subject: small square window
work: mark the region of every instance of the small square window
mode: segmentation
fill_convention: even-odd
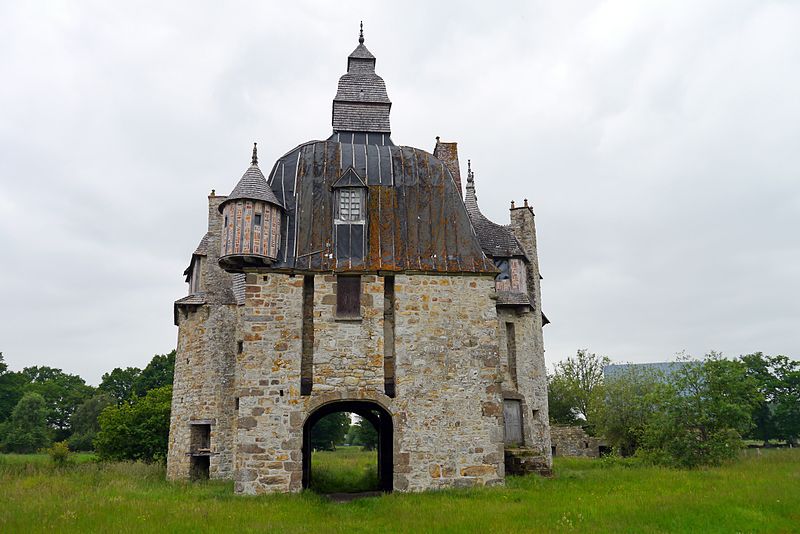
[[[260,213],[256,213],[254,216],[254,225],[257,226],[261,226],[262,219],[262,215]]]

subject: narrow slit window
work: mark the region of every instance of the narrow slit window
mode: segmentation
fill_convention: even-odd
[[[515,324],[512,322],[506,322],[507,348],[507,356],[508,368],[511,380],[515,388],[518,387],[517,374],[516,336],[515,329]]]
[[[394,312],[395,304],[395,281],[394,276],[386,276],[384,279],[384,391],[387,396],[391,398],[395,398],[395,316]]]
[[[304,275],[302,311],[303,309],[301,340],[301,395],[310,395],[313,387],[313,356],[314,334],[313,306],[314,302],[314,275]],[[284,391],[281,390],[281,397]]]

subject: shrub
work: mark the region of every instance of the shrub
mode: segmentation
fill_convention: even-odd
[[[162,461],[166,458],[168,443],[172,389],[171,385],[149,391],[144,397],[135,399],[130,403],[109,406],[102,411],[99,418],[100,430],[93,442],[101,459],[112,460],[123,460]]]
[[[641,447],[637,454],[654,462],[682,467],[695,467],[703,465],[717,465],[736,456],[741,448],[741,436],[751,428],[752,422],[750,415],[760,398],[755,382],[746,376],[745,369],[741,362],[722,359],[718,354],[711,353],[704,362],[688,362],[677,370],[669,379],[668,387],[661,392],[658,409],[650,417],[643,431]]]
[[[68,464],[71,454],[68,445],[66,441],[54,442],[51,447],[46,451],[56,466],[62,467]]]

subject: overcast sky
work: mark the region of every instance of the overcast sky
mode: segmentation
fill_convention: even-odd
[[[536,213],[544,311],[553,323],[545,328],[546,357],[550,365],[584,347],[618,361],[664,361],[683,349],[698,356],[715,349],[730,357],[754,351],[800,356],[800,3],[759,1],[459,3],[458,8],[431,2],[20,2],[0,0],[0,350],[14,370],[31,365],[54,365],[97,385],[102,374],[117,366],[140,366],[177,344],[171,304],[187,292],[182,273],[206,227],[207,195],[212,188],[227,195],[248,166],[252,141],[258,141],[263,168],[300,143],[330,135],[331,102],[363,18],[366,38],[391,99],[394,143],[432,150],[435,137],[458,142],[463,172],[472,158],[480,207],[495,222],[508,223],[510,200],[530,199]]]

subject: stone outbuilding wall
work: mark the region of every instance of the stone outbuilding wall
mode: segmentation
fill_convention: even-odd
[[[554,425],[550,427],[550,432],[553,456],[582,457],[598,458],[607,451],[607,443],[601,438],[588,435],[584,429],[580,426],[568,426]]]

